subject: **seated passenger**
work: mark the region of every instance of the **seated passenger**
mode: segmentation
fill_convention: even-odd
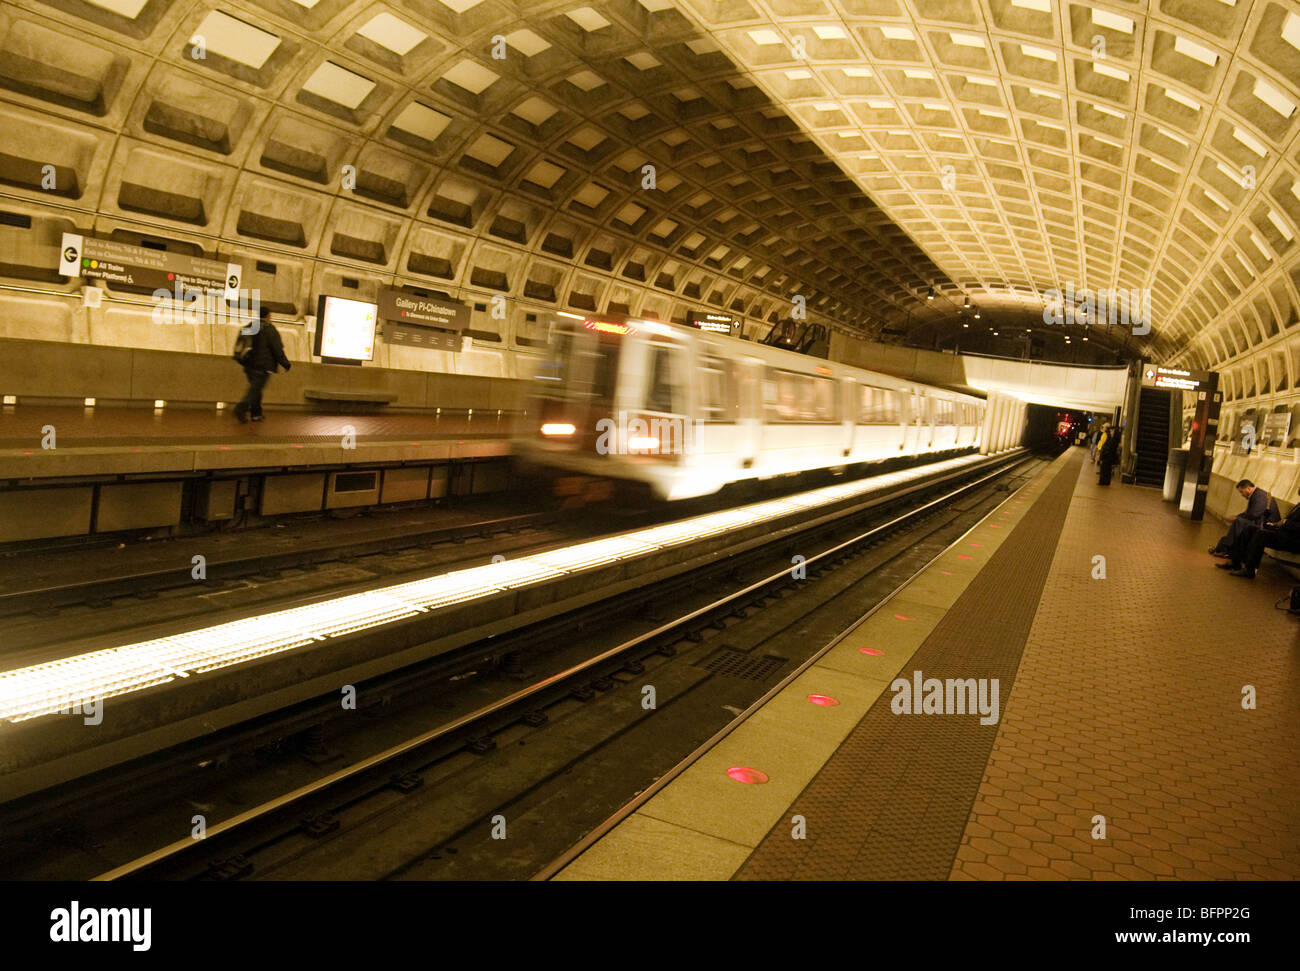
[[[1230,563],[1215,564],[1218,568],[1232,570],[1230,575],[1253,579],[1261,562],[1265,549],[1275,549],[1290,552],[1300,552],[1300,502],[1298,502],[1279,525],[1267,522],[1258,526],[1248,525],[1241,530],[1230,551]]]
[[[1271,501],[1267,492],[1247,479],[1242,479],[1236,485],[1236,489],[1247,501],[1247,507],[1241,514],[1228,520],[1229,528],[1227,533],[1208,551],[1213,555],[1228,559],[1233,543],[1248,527],[1257,527],[1266,522],[1276,522],[1280,517],[1275,503]]]

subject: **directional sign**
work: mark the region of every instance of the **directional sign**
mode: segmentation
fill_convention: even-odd
[[[702,330],[714,333],[733,336],[738,335],[740,327],[740,321],[733,315],[704,311],[689,311],[687,319],[687,323]]]
[[[1151,387],[1195,391],[1205,388],[1209,383],[1210,372],[1164,367],[1152,364],[1143,365],[1141,385]]]
[[[173,292],[201,292],[206,295],[222,296],[228,301],[238,301],[242,278],[242,265],[146,248],[124,242],[63,233],[58,273],[67,277],[85,277],[123,285]]]

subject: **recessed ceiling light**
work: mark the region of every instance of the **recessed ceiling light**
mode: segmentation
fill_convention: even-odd
[[[358,34],[387,49],[400,56],[404,56],[427,38],[427,34],[389,13],[383,12],[374,17],[358,30]]]
[[[609,26],[610,22],[591,7],[585,7],[565,12],[567,17],[586,32],[595,32]]]
[[[1021,52],[1026,56],[1048,61],[1055,63],[1057,59],[1056,53],[1052,50],[1034,45],[1026,44],[1022,43],[1020,46]]]
[[[375,88],[375,82],[347,70],[329,61],[324,61],[304,84],[302,90],[340,105],[350,110],[355,110],[360,106]]]
[[[209,52],[260,71],[280,44],[282,40],[276,35],[218,11],[210,11],[191,36],[191,43],[201,37],[207,52]]]
[[[1094,8],[1091,12],[1093,23],[1100,27],[1129,34],[1133,33],[1134,27],[1134,22],[1127,18],[1102,10]]]
[[[1289,118],[1295,110],[1296,104],[1292,101],[1277,88],[1263,79],[1256,79],[1253,92],[1256,98],[1262,101],[1285,118]]]
[[[1130,79],[1130,75],[1124,71],[1099,62],[1093,62],[1092,65],[1094,72],[1127,83]]]
[[[1174,48],[1176,52],[1212,67],[1217,64],[1218,56],[1212,49],[1180,35],[1175,38]]]

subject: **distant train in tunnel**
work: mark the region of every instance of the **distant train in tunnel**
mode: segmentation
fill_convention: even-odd
[[[515,443],[515,454],[526,464],[558,472],[643,484],[660,499],[677,500],[713,494],[731,483],[823,469],[834,469],[907,457],[971,451],[979,446],[985,406],[982,399],[691,327],[607,314],[564,318],[556,326],[549,356],[537,372],[527,431]]]

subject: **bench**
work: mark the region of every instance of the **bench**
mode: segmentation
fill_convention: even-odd
[[[1267,549],[1264,554],[1273,560],[1294,578],[1300,579],[1300,554],[1279,550]]]
[[[398,399],[395,393],[379,390],[344,391],[308,389],[303,392],[306,399],[314,401],[379,404],[388,404]]]

